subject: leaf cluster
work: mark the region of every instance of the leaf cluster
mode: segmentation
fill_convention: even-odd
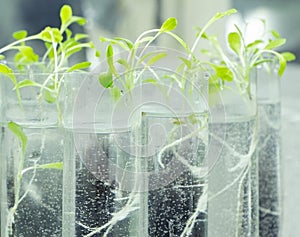
[[[206,34],[204,38],[210,42],[214,50],[209,52],[209,56],[213,59],[210,63],[213,72],[210,78],[210,84],[218,88],[222,88],[226,82],[234,81],[240,90],[240,93],[247,92],[249,85],[249,79],[252,72],[257,66],[268,63],[278,63],[278,74],[281,78],[286,68],[287,62],[295,60],[295,55],[290,52],[279,52],[278,48],[286,43],[286,39],[281,37],[279,33],[272,29],[268,37],[268,32],[264,32],[266,37],[261,37],[252,41],[253,42],[246,43],[246,36],[239,27],[235,24],[235,30],[231,32],[227,36],[227,43],[231,52],[230,54],[226,54],[222,48],[217,36],[210,36]],[[265,24],[264,19],[261,24]],[[203,52],[207,54],[207,50]]]
[[[158,65],[160,61],[168,56],[168,49],[164,50],[161,48],[153,48],[149,49],[161,35],[167,35],[174,39],[179,44],[182,49],[183,54],[178,57],[180,63],[174,73],[167,76],[167,78],[178,84],[179,88],[185,89],[186,81],[193,74],[197,71],[206,70],[206,66],[198,60],[194,54],[195,49],[200,40],[205,34],[205,30],[217,21],[236,12],[236,9],[231,9],[225,12],[218,12],[211,18],[198,34],[192,47],[189,46],[187,42],[174,32],[177,26],[177,18],[171,17],[164,21],[159,29],[151,29],[141,33],[134,42],[124,38],[119,37],[113,38],[100,37],[101,42],[107,43],[106,54],[107,71],[99,75],[99,82],[103,87],[111,90],[116,100],[121,95],[122,90],[129,91],[136,86],[136,84],[141,82],[142,74],[147,70],[151,72],[153,76],[152,78],[143,78],[144,82],[156,83],[161,80],[155,72],[153,66]],[[120,54],[116,55],[115,51],[126,51],[125,57]]]
[[[52,103],[56,102],[57,96],[59,92],[64,73],[88,68],[91,63],[86,61],[77,63],[73,65],[68,65],[69,58],[85,48],[93,48],[94,46],[92,42],[88,41],[89,35],[81,33],[75,34],[74,35],[70,28],[72,24],[84,25],[86,22],[85,18],[73,15],[72,8],[68,5],[64,5],[60,10],[60,21],[61,23],[59,28],[46,26],[40,33],[32,35],[28,35],[27,31],[23,30],[15,32],[13,35],[14,41],[0,49],[1,60],[5,59],[5,55],[10,51],[15,51],[14,60],[14,68],[4,63],[0,63],[0,73],[10,79],[14,85],[20,102],[20,94],[19,89],[30,86],[40,87],[42,96],[47,102]],[[28,79],[21,81],[17,81],[15,74],[17,72],[24,71],[29,66],[34,65],[38,63],[44,66],[43,71],[49,73],[49,77],[42,84]],[[27,44],[31,41],[39,41],[43,42],[45,48],[45,52],[41,59],[34,49],[34,48]]]

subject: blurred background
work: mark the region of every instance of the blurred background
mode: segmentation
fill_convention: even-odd
[[[141,0],[137,1],[131,0],[37,0],[0,0],[0,47],[13,40],[11,35],[14,31],[25,29],[31,34],[37,33],[47,25],[54,26],[59,26],[59,9],[64,4],[71,4],[74,14],[84,16],[89,22],[84,28],[74,27],[74,31],[84,31],[92,36],[94,43],[98,42],[99,36],[111,37],[120,36],[133,40],[142,32],[147,29],[159,27],[166,18],[173,16],[178,19],[178,26],[176,32],[184,38],[188,43],[192,43],[195,37],[194,27],[201,26],[218,11],[224,11],[234,7],[240,12],[228,21],[222,20],[210,28],[210,32],[226,37],[226,32],[233,23],[239,24],[244,21],[251,21],[260,18],[266,19],[268,29],[276,29],[282,37],[287,38],[287,44],[279,50],[286,51],[291,51],[297,55],[298,59],[288,65],[287,70],[281,82],[282,92],[282,159],[284,207],[283,237],[300,237],[300,226],[297,222],[300,218],[300,192],[299,188],[300,182],[300,141],[299,137],[300,133],[300,80],[300,29],[300,0],[210,0]],[[254,38],[259,32],[259,27],[254,24],[251,34]],[[172,41],[166,40],[165,44],[172,46]],[[205,48],[205,44],[200,46]]]

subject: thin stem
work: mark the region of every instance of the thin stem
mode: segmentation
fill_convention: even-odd
[[[0,54],[1,54],[11,49],[16,45],[20,44],[24,42],[34,40],[41,39],[41,37],[40,33],[35,35],[34,35],[18,40],[11,43],[1,48],[0,49]]]

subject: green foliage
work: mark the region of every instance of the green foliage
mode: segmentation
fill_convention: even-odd
[[[101,85],[105,88],[109,88],[113,86],[113,79],[112,74],[109,70],[108,72],[100,74],[99,77],[99,81]]]
[[[281,78],[286,68],[287,62],[295,60],[295,55],[289,52],[285,52],[281,53],[275,50],[286,43],[286,39],[280,37],[280,34],[274,30],[271,31],[269,37],[262,37],[246,44],[245,36],[237,25],[235,25],[235,31],[229,33],[227,39],[228,46],[231,49],[232,55],[227,55],[222,48],[217,38],[218,37],[206,35],[205,39],[209,41],[213,47],[213,51],[210,51],[210,55],[214,60],[217,59],[217,63],[211,62],[209,63],[213,70],[213,72],[210,78],[210,85],[216,88],[222,88],[225,83],[229,81],[234,81],[241,94],[245,93],[249,94],[249,80],[251,72],[259,65],[268,62],[276,60],[279,66],[278,70],[278,74]],[[265,21],[261,20],[262,24],[265,24]]]
[[[9,128],[11,132],[13,132],[16,137],[18,138],[21,143],[22,151],[23,154],[25,154],[27,146],[27,137],[23,130],[21,126],[16,123],[12,121],[11,120],[8,124],[8,128]]]
[[[140,83],[140,78],[143,78],[142,82],[156,84],[165,78],[159,78],[159,76],[151,68],[159,63],[168,56],[168,50],[163,50],[159,48],[151,48],[149,47],[155,43],[160,36],[165,35],[170,37],[176,41],[183,49],[183,55],[178,57],[180,63],[178,65],[176,71],[165,77],[174,82],[184,91],[185,85],[187,78],[198,70],[205,70],[208,68],[198,61],[194,54],[195,49],[201,37],[205,36],[205,30],[218,20],[226,16],[228,16],[236,12],[235,8],[227,11],[215,14],[201,30],[197,36],[192,47],[183,39],[179,35],[174,32],[177,26],[177,19],[173,17],[166,19],[162,24],[160,28],[147,30],[141,33],[134,42],[121,37],[112,38],[102,37],[99,38],[100,42],[107,44],[106,55],[107,71],[99,76],[99,83],[105,88],[109,89],[114,99],[119,98],[122,90],[123,92],[132,90],[136,84]],[[223,71],[223,75],[227,74],[227,80],[231,80],[232,77],[230,73],[226,68],[220,67],[216,68],[219,74]],[[149,78],[144,78],[142,75],[146,70],[151,72]],[[115,54],[115,52],[121,52],[124,54]],[[115,79],[119,81],[119,83],[114,83]]]
[[[177,26],[177,19],[173,17],[169,18],[162,24],[162,25],[160,29],[161,32],[169,31],[173,31]]]
[[[50,76],[44,80],[46,81],[40,83],[27,79],[19,82],[14,74],[16,72],[6,65],[0,63],[0,73],[5,76],[10,78],[17,93],[20,104],[21,104],[21,99],[19,89],[30,86],[36,87],[40,87],[40,98],[42,98],[49,103],[58,103],[57,99],[60,91],[60,87],[65,73],[72,72],[78,70],[84,70],[90,67],[91,63],[89,62],[80,62],[73,65],[68,65],[69,58],[86,48],[94,48],[93,43],[88,41],[89,35],[81,33],[73,35],[73,34],[69,27],[75,23],[81,25],[85,24],[86,20],[82,17],[74,16],[72,12],[72,8],[68,5],[63,5],[60,11],[60,16],[61,24],[59,28],[47,26],[40,32],[34,35],[28,36],[28,33],[24,30],[13,33],[13,38],[16,40],[0,49],[0,55],[4,55],[9,51],[16,51],[14,58],[15,66],[17,70],[24,70],[25,66],[34,64],[38,62],[44,64]],[[44,43],[45,49],[45,54],[40,58],[33,48],[26,44],[30,41],[40,41]]]
[[[13,33],[13,38],[17,39],[15,40],[20,40],[26,38],[28,34],[26,30],[23,30],[19,31]]]

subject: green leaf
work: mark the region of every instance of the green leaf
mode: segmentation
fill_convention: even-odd
[[[226,16],[229,16],[235,13],[237,13],[237,10],[233,8],[234,9],[230,9],[227,11],[223,12],[219,12],[215,14],[214,19],[217,20],[218,20]]]
[[[41,33],[41,38],[46,42],[55,42],[57,43],[62,42],[63,38],[63,37],[59,29],[57,28],[46,27]]]
[[[112,74],[109,70],[108,72],[100,74],[98,79],[101,85],[105,88],[109,88],[113,86],[113,79]]]
[[[261,40],[256,40],[246,45],[246,48],[249,49],[253,47],[257,47],[258,45],[263,43],[265,41]]]
[[[270,50],[276,48],[285,44],[286,43],[286,39],[280,38],[279,39],[271,40],[265,47],[265,49]]]
[[[48,90],[43,90],[43,97],[46,102],[50,104],[52,104],[56,102],[57,98],[57,94],[56,92],[52,92]]]
[[[73,33],[72,32],[70,29],[66,29],[65,31],[66,37],[67,40],[65,41],[72,39],[71,38]]]
[[[81,62],[74,65],[70,67],[67,71],[68,72],[72,72],[72,71],[85,69],[89,67],[90,67],[91,63],[92,62],[84,61],[86,62]]]
[[[13,70],[7,66],[8,65],[2,64],[0,62],[0,73],[11,79],[11,80],[15,86],[17,83],[17,81],[14,72],[13,74]]]
[[[71,20],[72,23],[76,23],[75,22],[79,25],[81,26],[86,24],[86,22],[87,22],[85,18],[76,16],[73,16]]]
[[[286,68],[286,64],[287,62],[284,56],[281,54],[275,51],[271,50],[270,50],[266,52],[274,54],[277,58],[279,62],[279,65],[278,74],[281,78],[282,76],[283,75]]]
[[[240,35],[236,32],[231,32],[230,34],[229,32],[228,38],[228,42],[231,49],[238,55],[240,55],[241,47],[241,39]]]
[[[28,33],[27,32],[26,30],[22,30],[20,31],[14,32],[13,35],[14,39],[19,40],[26,38]]]
[[[5,56],[1,54],[0,55],[0,60],[6,59],[5,58]]]
[[[121,65],[123,65],[126,69],[130,69],[130,67],[127,61],[126,60],[121,58],[122,59],[118,59],[117,62]]]
[[[157,84],[157,80],[153,78],[145,78],[147,79],[143,79],[143,83]]]
[[[99,58],[101,56],[101,52],[98,50],[96,50],[95,53],[95,57]]]
[[[232,81],[234,77],[233,73],[232,72],[228,67],[224,66],[214,65],[214,69],[216,73],[216,76],[222,80],[225,81]]]
[[[31,80],[27,79],[26,79],[24,80],[23,80],[19,82],[18,81],[17,87],[20,88],[26,87],[30,87],[34,86],[41,87],[41,85]]]
[[[272,30],[271,33],[274,37],[278,39],[282,37],[280,35],[277,31],[273,30]]]
[[[116,37],[115,40],[121,41],[125,42],[129,49],[132,49],[133,48],[133,44],[129,39],[118,37]]]
[[[280,54],[285,58],[285,60],[289,62],[289,61],[293,61],[297,58],[296,57],[293,53],[289,52],[284,52]]]
[[[52,163],[39,165],[35,168],[46,169],[57,169],[62,170],[63,168],[63,162],[55,162],[57,163]]]
[[[128,51],[132,48],[133,44],[129,41],[126,41],[126,39],[120,38],[111,39],[109,38],[101,37],[99,38],[100,42],[107,42],[111,44],[117,45],[126,50],[127,51]]]
[[[25,64],[27,63],[38,62],[39,57],[38,54],[35,53],[32,47],[28,46],[18,46],[17,48],[19,51],[19,53],[16,53],[14,59],[15,62],[18,63]]]
[[[113,60],[114,53],[112,45],[108,45],[106,52],[106,57],[109,68],[112,74],[117,75],[118,75],[118,74],[114,66],[114,58]]]
[[[177,19],[173,17],[168,18],[165,22],[164,21],[160,29],[161,32],[170,31],[174,30],[177,26]]]
[[[60,11],[60,14],[61,24],[67,24],[67,22],[71,20],[72,16],[73,15],[71,6],[67,5],[66,5],[62,6],[62,7]]]
[[[20,106],[22,107],[21,98],[20,92],[18,87],[17,86],[17,80],[15,74],[14,75],[13,70],[4,64],[1,64],[0,62],[0,74],[1,74],[9,78],[12,82],[15,87],[18,100]]]
[[[21,143],[22,149],[22,153],[25,154],[27,146],[27,137],[24,132],[21,126],[16,123],[12,121],[11,120],[8,124],[8,127],[10,131],[14,133],[14,135],[18,138]]]
[[[117,101],[121,96],[121,92],[119,88],[114,86],[111,90],[112,91],[110,91],[112,96],[115,101]]]
[[[80,41],[78,40],[89,38],[89,36],[90,35],[86,34],[77,33],[77,35],[76,33],[74,37],[75,41]]]
[[[159,53],[155,55],[156,56],[151,57],[147,63],[147,66],[149,66],[153,64],[158,61],[167,56],[167,53]]]
[[[192,62],[189,60],[185,58],[181,57],[178,58],[182,61],[183,61],[183,63],[188,67],[186,68],[191,69],[192,65]]]

